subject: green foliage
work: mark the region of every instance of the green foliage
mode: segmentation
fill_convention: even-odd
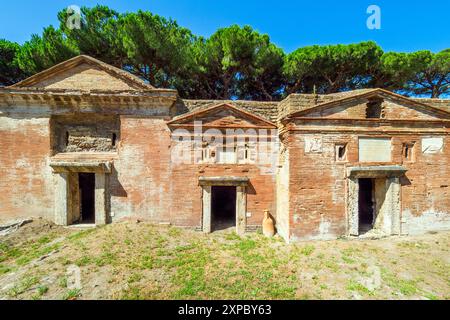
[[[67,27],[66,23],[68,15],[65,9],[58,13],[58,19],[60,22],[60,29],[66,36],[69,43],[78,49],[81,54],[86,54],[118,67],[122,67],[126,59],[126,55],[123,48],[122,39],[118,37],[119,29],[118,21],[120,17],[119,13],[105,6],[98,5],[92,8],[81,7],[82,18],[80,22],[81,28],[75,28],[71,29]]]
[[[199,39],[196,43],[194,51],[196,63],[199,67],[201,83],[205,85],[203,89],[206,95],[222,99],[228,99],[237,96],[241,98],[269,100],[278,95],[282,84],[282,75],[281,71],[284,55],[281,49],[272,44],[268,36],[259,33],[248,26],[241,27],[235,25],[217,30],[209,39]]]
[[[342,45],[312,46],[298,49],[287,56],[284,69],[288,85],[288,92],[313,92],[314,88],[319,93],[329,93],[366,87],[370,84],[372,67],[376,66],[382,54],[382,49],[373,42],[363,42],[358,44]]]
[[[179,27],[175,21],[166,19],[148,12],[140,11],[136,13],[129,13],[122,16],[119,20],[120,30],[117,34],[122,41],[123,46],[129,60],[128,69],[139,76],[147,80],[153,85],[157,87],[167,87],[176,85],[178,76],[188,76],[191,63],[191,52],[190,48],[195,38],[189,30],[185,28]]]
[[[17,64],[16,57],[20,47],[17,43],[11,42],[0,38],[0,86],[10,85],[14,83],[23,79],[24,75]]]
[[[60,24],[58,30],[51,26],[44,29],[42,35],[35,35],[21,46],[6,40],[0,40],[0,85],[9,85],[37,72],[41,71],[78,54],[86,54],[133,73],[156,87],[177,89],[181,97],[203,99],[231,99],[278,100],[290,93],[330,93],[363,88],[380,87],[406,94],[438,97],[450,93],[450,49],[435,53],[428,51],[420,51],[409,53],[385,52],[373,41],[344,45],[309,46],[300,48],[287,55],[271,41],[268,35],[262,34],[248,26],[232,25],[218,30],[207,38],[197,37],[189,30],[180,26],[174,21],[146,11],[140,11],[120,14],[106,6],[98,5],[92,8],[82,7],[81,29],[71,29],[66,26],[67,10],[62,10],[57,14]]]
[[[395,83],[400,84],[402,89],[407,93],[417,95],[427,95],[433,97],[439,97],[440,95],[450,93],[450,50],[448,49],[435,54],[429,51],[420,51],[409,53],[401,53],[389,52],[382,56],[382,67],[384,73],[390,75]]]
[[[42,36],[34,34],[30,41],[25,42],[21,47],[17,55],[17,62],[22,71],[29,75],[39,72],[65,60],[77,55],[79,53],[78,49],[71,44],[61,30],[55,29],[52,25],[44,29]]]
[[[373,293],[367,288],[360,283],[352,279],[348,282],[347,286],[347,290],[360,293],[361,294],[368,295],[372,295]]]
[[[68,290],[63,297],[63,300],[76,300],[81,294],[81,293],[80,289],[70,289],[72,290]]]
[[[303,255],[308,256],[312,254],[315,249],[316,248],[312,245],[304,245],[306,246],[302,247],[300,251]]]

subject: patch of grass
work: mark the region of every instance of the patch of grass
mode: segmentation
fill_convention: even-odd
[[[8,250],[9,246],[4,242],[0,242],[0,252],[4,253],[5,252]]]
[[[309,256],[314,252],[315,248],[313,245],[308,245],[301,247],[300,252],[302,255]]]
[[[28,290],[39,282],[38,278],[33,276],[29,276],[24,278],[17,284],[9,290],[8,289],[7,295],[12,297],[16,297],[21,294]]]
[[[42,247],[36,245],[31,247],[25,252],[15,261],[18,266],[21,266],[27,264],[33,260],[34,260],[50,253],[53,251],[57,250],[61,247],[59,243],[53,245]]]
[[[175,227],[171,227],[173,226],[170,227],[168,232],[169,236],[174,237],[179,237],[181,234],[181,230],[179,228]]]
[[[88,229],[80,231],[76,233],[72,234],[67,237],[68,240],[74,242],[80,240],[85,237],[97,230],[94,228],[91,229]]]
[[[343,261],[348,264],[352,264],[356,262],[355,260],[347,256],[343,256],[341,257],[342,261]]]
[[[195,250],[184,251],[177,254],[175,258],[170,264],[177,266],[175,274],[172,277],[172,282],[178,289],[173,294],[173,298],[180,299],[192,298],[197,296],[206,289],[207,285],[205,277],[205,267],[207,262],[211,260],[210,251],[199,244],[199,247]]]
[[[370,290],[360,283],[352,279],[352,280],[349,281],[346,287],[347,290],[357,292],[362,294],[371,295],[372,295],[372,292]]]
[[[256,248],[257,244],[257,242],[256,241],[252,239],[247,238],[245,239],[240,240],[242,241],[237,242],[236,247],[238,249],[242,252],[247,252]]]
[[[231,231],[233,232],[228,233],[225,235],[225,239],[230,241],[235,240],[240,240],[241,238],[235,231]]]
[[[139,282],[143,277],[142,274],[138,273],[134,273],[128,278],[127,282],[130,284],[135,282]]]
[[[189,250],[195,249],[195,246],[191,244],[187,245],[183,245],[177,246],[175,247],[175,251],[180,252],[184,251]]]
[[[342,250],[341,251],[341,257],[342,261],[348,264],[353,264],[356,262],[355,257],[359,250],[355,248],[346,248]]]
[[[425,292],[424,297],[430,300],[438,300],[439,298],[435,295],[431,293],[426,293]]]
[[[44,285],[39,285],[41,286],[38,286],[37,290],[39,295],[41,296],[48,292],[49,289],[48,286]]]
[[[76,260],[75,263],[79,267],[88,265],[92,263],[93,261],[91,257],[86,255],[87,256],[83,256]]]
[[[44,236],[40,238],[37,241],[37,243],[42,244],[46,244],[50,242],[51,240],[50,236]]]
[[[167,243],[167,239],[163,236],[159,236],[158,238],[157,236],[156,243],[157,247],[159,247],[163,246]]]
[[[122,292],[122,294],[121,299],[126,300],[143,300],[144,298],[142,295],[142,290],[140,287],[134,286],[132,286]]]
[[[23,253],[23,251],[21,249],[13,247],[10,247],[5,253],[5,257],[10,258],[16,258],[20,257]]]
[[[80,289],[71,289],[70,291],[69,289],[63,297],[63,300],[76,300],[81,294],[81,293]]]
[[[332,258],[332,259],[324,261],[324,265],[329,269],[335,272],[338,272],[340,269],[340,267],[335,260],[335,258]]]
[[[111,265],[113,266],[117,264],[118,262],[118,258],[116,254],[112,252],[106,251],[108,252],[105,252],[98,257],[94,259],[95,264],[100,267],[103,266],[107,265]]]
[[[18,268],[19,262],[24,270],[33,268],[32,275],[42,277],[44,271],[51,278],[57,277],[56,283],[43,285],[23,280],[10,290],[11,296],[23,299],[60,298],[77,299],[81,292],[67,288],[68,282],[62,270],[68,265],[89,266],[83,276],[88,284],[97,273],[107,269],[112,272],[103,283],[106,295],[99,298],[153,299],[337,299],[351,295],[380,298],[392,298],[393,294],[439,299],[446,298],[445,285],[450,284],[448,266],[445,257],[447,240],[439,238],[440,244],[436,246],[434,240],[409,241],[414,245],[409,244],[392,247],[391,243],[384,249],[383,242],[354,241],[345,240],[320,243],[311,241],[299,244],[284,244],[280,238],[270,239],[255,233],[240,236],[233,232],[213,233],[207,236],[171,226],[163,227],[132,223],[127,226],[123,224],[111,225],[105,228],[88,229],[69,236],[70,240],[59,242],[61,246],[53,247],[54,234],[45,234],[36,240],[14,244],[0,243],[0,276]],[[383,288],[375,290],[360,277],[371,277],[369,266],[373,266],[374,260],[382,271]],[[29,262],[64,246],[64,250],[32,266]],[[89,285],[83,289],[83,296],[98,294]],[[396,272],[401,265],[410,280],[402,279]],[[424,262],[422,248],[428,247],[433,250]],[[428,290],[420,289],[422,283]],[[383,268],[388,271],[383,274]]]
[[[291,298],[291,299],[295,296],[296,288],[296,286],[279,283],[274,282],[268,287],[267,294],[270,297],[274,299],[282,299]]]
[[[10,267],[0,264],[0,275],[5,274],[11,271],[12,269]]]
[[[418,293],[420,291],[417,286],[417,281],[413,280],[409,280],[403,279],[397,276],[396,276],[384,269],[382,271],[382,278],[388,286],[399,291],[402,294],[406,296],[411,296]]]
[[[155,261],[152,257],[148,255],[144,255],[141,259],[141,269],[153,269],[153,268],[155,265]]]
[[[256,253],[252,253],[250,254],[246,254],[242,257],[246,265],[251,265],[264,262],[267,259],[262,254]]]
[[[58,285],[62,288],[67,288],[67,277],[65,276],[61,276],[63,277],[60,277],[58,281]]]

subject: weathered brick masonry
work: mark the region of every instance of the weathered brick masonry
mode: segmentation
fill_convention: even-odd
[[[260,228],[265,209],[274,216],[278,232],[288,241],[307,239],[326,239],[346,235],[364,235],[367,230],[387,235],[417,233],[450,228],[449,146],[450,100],[406,98],[380,89],[369,89],[326,95],[301,94],[289,96],[281,102],[196,100],[181,100],[174,90],[156,89],[128,73],[86,56],[78,56],[10,87],[0,88],[0,220],[40,215],[62,224],[93,222],[100,225],[130,216],[189,227],[209,232],[222,212],[218,212],[226,199],[234,202],[231,219],[238,232]],[[243,130],[243,143],[223,142],[232,148],[226,152],[206,140],[211,131],[224,134],[232,130]],[[271,141],[279,137],[279,149],[270,150],[278,161],[263,163],[257,161],[260,150],[268,145],[263,139],[253,140],[254,132]],[[188,150],[189,162],[178,161],[176,150]],[[202,123],[201,135],[205,138],[196,145],[196,125]],[[95,215],[86,220],[91,205]]]
[[[387,92],[375,91],[357,93],[352,100],[342,100],[327,106],[303,109],[294,102],[290,107],[299,110],[283,120],[283,140],[289,153],[283,167],[288,167],[288,209],[289,215],[279,208],[287,204],[278,204],[278,215],[286,216],[287,226],[285,232],[291,239],[320,238],[334,238],[349,232],[349,168],[358,167],[368,168],[366,176],[372,178],[369,168],[378,168],[387,171],[376,176],[383,183],[391,174],[388,170],[388,166],[399,166],[407,172],[399,177],[400,193],[398,198],[400,213],[398,218],[400,226],[390,234],[407,234],[448,228],[449,224],[448,212],[450,208],[448,159],[450,155],[448,145],[449,117],[444,108],[431,110],[419,102],[405,99]],[[360,138],[375,138],[390,139],[390,160],[361,161],[359,151]],[[382,110],[382,118],[366,118],[367,98],[383,97]],[[423,141],[433,137],[440,139],[443,144],[440,149],[431,152],[423,151]],[[345,146],[346,150],[344,159],[337,159],[337,146]],[[410,146],[409,158],[405,159],[405,145]],[[387,201],[382,193],[378,202]]]

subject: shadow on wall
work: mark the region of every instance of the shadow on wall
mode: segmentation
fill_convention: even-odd
[[[111,173],[109,176],[109,184],[110,192],[106,195],[107,199],[106,198],[107,208],[107,212],[111,214],[111,197],[121,197],[126,198],[128,195],[126,191],[120,182],[118,178],[118,173],[114,166],[113,165],[111,169]],[[108,214],[107,220],[107,224],[112,222],[112,218],[110,214]]]
[[[405,175],[403,176],[401,176],[399,180],[400,180],[400,182],[401,186],[410,185],[412,184],[408,177]]]
[[[251,183],[250,181],[249,183],[246,187],[246,193],[248,194],[255,195],[257,194],[255,189]]]
[[[114,166],[112,166],[110,177],[110,192],[111,196],[118,197],[126,197],[128,196],[126,191],[120,182],[118,178],[118,173]]]

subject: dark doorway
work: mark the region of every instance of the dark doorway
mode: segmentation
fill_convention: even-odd
[[[236,225],[236,187],[232,186],[212,186],[211,209],[211,227],[212,231],[225,229]]]
[[[372,229],[373,228],[374,208],[373,194],[374,190],[374,180],[367,178],[360,178],[359,181],[359,193],[358,197],[359,219],[359,234],[362,234]]]
[[[79,173],[79,178],[80,210],[80,219],[81,223],[95,223],[95,173]]]

